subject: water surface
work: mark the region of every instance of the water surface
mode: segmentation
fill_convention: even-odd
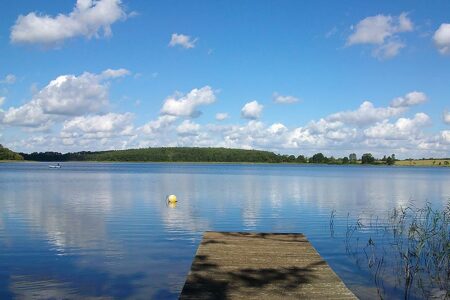
[[[183,285],[203,232],[207,230],[229,231],[304,232],[314,246],[346,284],[361,298],[371,298],[376,295],[373,277],[347,253],[342,235],[348,214],[352,222],[358,217],[369,219],[376,215],[385,215],[390,209],[411,203],[420,206],[427,202],[438,208],[444,207],[450,199],[450,168],[432,168],[337,166],[198,164],[66,163],[60,169],[49,169],[47,163],[2,163],[0,167],[0,299],[17,298],[101,298],[176,299]],[[164,200],[167,194],[176,194],[179,200],[177,207],[169,207]],[[333,238],[330,233],[330,213],[336,210],[336,233]],[[388,288],[387,296],[402,298],[398,291]]]

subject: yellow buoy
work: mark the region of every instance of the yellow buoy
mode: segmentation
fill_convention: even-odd
[[[169,195],[167,198],[167,202],[170,203],[175,203],[177,202],[177,198],[176,196],[172,194],[173,195]]]

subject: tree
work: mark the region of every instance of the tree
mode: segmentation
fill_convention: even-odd
[[[394,163],[396,160],[395,154],[392,154],[391,157]]]
[[[357,159],[357,157],[355,153],[351,153],[349,156],[349,159],[350,163],[356,163]]]
[[[390,157],[387,157],[386,162],[387,165],[393,165],[394,163],[394,159],[393,161],[392,157],[388,156]]]
[[[328,161],[328,159],[321,153],[317,153],[313,155],[309,160],[310,163],[327,163]]]
[[[299,163],[307,163],[307,160],[305,156],[301,155],[300,155],[296,158],[296,162]]]
[[[23,160],[23,157],[19,154],[14,152],[9,149],[4,147],[0,144],[0,160]]]
[[[373,164],[375,162],[375,158],[373,157],[371,153],[366,153],[362,155],[361,162],[363,164]]]
[[[349,162],[349,158],[348,157],[344,157],[342,160],[343,165],[344,164],[348,164]]]

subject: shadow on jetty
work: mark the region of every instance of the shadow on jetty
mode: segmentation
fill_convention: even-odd
[[[241,257],[235,257],[236,253],[231,253],[227,251],[228,240],[220,240],[204,238],[201,243],[201,247],[214,247],[216,243],[220,247],[224,247],[222,255],[225,257],[234,255],[234,264],[237,264],[237,268],[233,267],[231,269],[225,265],[218,265],[217,258],[213,259],[208,255],[197,254],[191,266],[191,273],[188,278],[179,299],[228,299],[234,295],[238,295],[244,299],[248,296],[255,296],[253,292],[263,290],[272,296],[277,297],[281,297],[291,292],[299,289],[299,286],[313,282],[317,277],[317,268],[321,268],[328,265],[323,260],[311,262],[311,263],[301,267],[296,266],[286,267],[265,267],[263,262],[262,267],[248,267],[245,255]],[[285,234],[243,233],[219,233],[228,238],[243,237],[253,239],[269,239],[278,244],[283,242],[308,243],[305,239],[303,235]],[[285,237],[289,235],[290,241],[281,238],[282,234]],[[242,268],[238,268],[240,264],[239,260],[242,260]],[[270,261],[270,255],[266,258]]]
[[[206,255],[196,257],[191,268],[195,273],[190,279],[183,290],[180,299],[188,299],[192,297],[199,299],[227,299],[230,291],[237,293],[242,289],[251,288],[262,288],[271,285],[277,285],[286,291],[297,289],[299,285],[310,283],[316,276],[312,274],[314,266],[325,265],[323,261],[311,264],[303,268],[294,267],[284,268],[245,268],[235,271],[225,272],[220,269],[217,264],[211,262]],[[230,281],[234,284],[232,286],[228,285]],[[284,296],[281,292],[279,296]]]

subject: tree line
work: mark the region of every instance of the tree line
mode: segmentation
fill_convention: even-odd
[[[375,159],[371,153],[365,153],[359,159],[355,153],[353,153],[346,157],[336,158],[332,156],[328,157],[321,153],[317,153],[309,157],[302,155],[283,155],[268,151],[221,148],[174,147],[161,147],[157,148],[148,148],[121,150],[101,151],[94,152],[88,151],[63,153],[55,152],[47,152],[19,153],[25,160],[38,161],[56,161],[60,162],[69,161],[108,161],[139,162],[239,162],[262,163],[299,163],[304,164],[308,163],[319,164],[382,164],[391,165],[395,163],[395,155],[385,156],[381,159]]]

